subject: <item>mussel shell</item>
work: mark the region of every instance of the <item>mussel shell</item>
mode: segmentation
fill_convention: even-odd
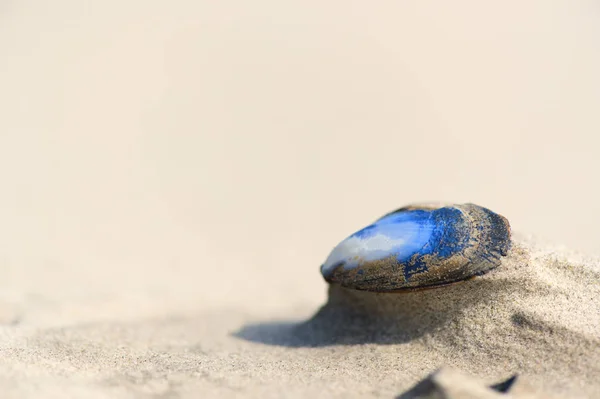
[[[507,255],[511,245],[511,232],[508,220],[502,216],[478,205],[468,204],[441,206],[427,204],[407,206],[385,215],[372,224],[355,233],[336,246],[322,266],[321,271],[326,281],[354,289],[381,292],[387,292],[431,288],[464,280],[487,272],[500,265],[502,257]]]

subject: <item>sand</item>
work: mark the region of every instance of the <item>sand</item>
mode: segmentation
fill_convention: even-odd
[[[103,1],[94,3],[66,0],[49,3],[23,0],[0,4],[0,386],[2,398],[395,397],[443,366],[465,377],[465,383],[483,387],[520,373],[514,390],[549,392],[560,397],[600,397],[598,382],[598,226],[600,222],[599,158],[600,104],[600,14],[595,2],[552,1],[504,2],[492,5],[474,1],[294,2]],[[406,204],[428,202],[476,203],[506,216],[515,230],[540,238],[515,235],[519,249],[494,273],[464,284],[405,296],[379,296],[328,288],[318,270],[335,243],[383,214]]]
[[[327,303],[306,320],[279,320],[268,317],[256,318],[232,309],[210,312],[173,310],[161,317],[132,317],[128,320],[78,323],[53,327],[34,327],[5,311],[2,339],[2,387],[9,397],[35,397],[42,393],[48,397],[236,397],[305,397],[310,394],[325,397],[395,397],[440,367],[451,367],[468,376],[476,377],[491,385],[515,374],[519,376],[513,389],[536,393],[542,397],[597,397],[600,387],[600,261],[588,259],[584,261],[517,237],[511,254],[498,269],[474,280],[441,288],[403,294],[381,294],[356,291],[331,285]]]

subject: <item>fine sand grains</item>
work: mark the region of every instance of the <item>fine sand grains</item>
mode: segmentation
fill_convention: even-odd
[[[364,340],[390,344],[404,342],[420,343],[443,363],[480,377],[492,380],[517,373],[526,381],[547,392],[600,397],[600,268],[597,260],[582,258],[567,252],[540,247],[522,237],[517,237],[512,252],[500,268],[478,279],[442,288],[404,294],[380,294],[343,290],[332,286],[329,304],[321,310],[321,314],[338,315],[345,314],[354,321],[352,340],[357,340],[356,333],[361,330]],[[424,354],[424,360],[431,355]]]
[[[148,398],[247,397],[278,398],[282,397],[391,398],[405,392],[439,368],[450,369],[465,378],[446,377],[444,384],[467,384],[448,388],[448,392],[465,392],[474,381],[495,384],[515,374],[520,375],[510,393],[527,392],[543,397],[570,398],[600,398],[600,267],[597,259],[585,259],[564,250],[544,247],[517,235],[512,251],[498,269],[472,280],[439,288],[402,294],[369,293],[330,286],[328,302],[319,309],[288,309],[278,317],[271,312],[249,313],[241,308],[221,308],[208,312],[191,299],[186,310],[181,302],[167,303],[150,313],[138,306],[139,314],[123,314],[121,309],[127,305],[115,300],[111,306],[113,318],[82,321],[78,312],[68,321],[47,325],[37,321],[42,310],[34,303],[22,309],[23,319],[8,317],[0,329],[0,396],[8,398]],[[89,303],[83,304],[89,313],[99,312],[104,308]],[[153,302],[143,302],[149,310]]]

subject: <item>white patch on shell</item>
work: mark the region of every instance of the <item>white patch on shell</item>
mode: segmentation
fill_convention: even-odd
[[[386,258],[394,253],[408,241],[404,238],[394,239],[382,234],[377,234],[367,238],[351,237],[338,244],[330,254],[322,267],[322,273],[326,276],[331,274],[339,263],[344,261],[344,269],[347,270],[357,267],[361,263]]]

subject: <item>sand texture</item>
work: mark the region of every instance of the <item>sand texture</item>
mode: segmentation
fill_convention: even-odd
[[[2,366],[3,386],[8,387],[9,397],[35,397],[40,392],[57,397],[74,397],[84,394],[90,397],[189,397],[208,396],[303,397],[310,394],[327,397],[395,396],[441,366],[450,366],[464,374],[480,378],[491,384],[518,373],[517,389],[521,384],[542,397],[596,397],[600,391],[600,265],[599,261],[570,259],[554,251],[520,240],[499,269],[473,280],[441,288],[402,294],[380,294],[329,287],[329,301],[307,320],[294,322],[252,321],[252,317],[231,310],[212,313],[176,312],[161,318],[135,317],[125,322],[96,322],[47,328],[35,328],[20,324],[18,316],[6,317],[2,337]]]
[[[510,397],[523,399],[546,398],[551,399],[554,397],[546,393],[535,392],[530,388],[524,387],[522,384],[515,388],[514,384],[518,377],[514,376],[508,379],[495,384],[489,385],[478,379],[449,368],[443,368],[433,372],[409,390],[398,396],[397,399],[440,399],[438,398],[456,399],[460,398],[465,399],[498,399]]]
[[[394,398],[424,382],[445,395],[503,395],[488,388],[518,373],[513,395],[600,398],[599,312],[600,140],[600,7],[592,0],[473,1],[258,1],[0,0],[0,398]],[[336,243],[390,211],[413,203],[478,204],[506,217],[515,233],[515,248],[496,271],[465,283],[404,295],[379,295],[328,287],[318,270]]]

